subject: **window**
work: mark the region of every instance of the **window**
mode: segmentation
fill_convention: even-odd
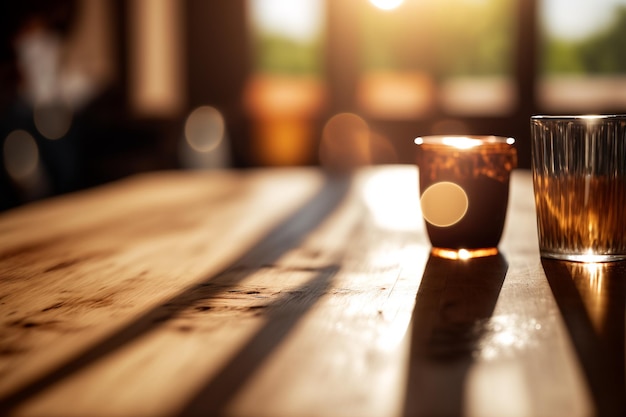
[[[511,114],[516,104],[516,94],[513,76],[515,22],[513,17],[514,5],[513,0],[441,0],[436,2],[422,1],[403,2],[392,10],[381,9],[374,1],[361,7],[360,28],[362,42],[361,75],[357,91],[360,107],[372,117],[406,119],[427,117],[437,110],[454,115],[492,115]]]
[[[399,0],[286,0],[279,11],[279,0],[249,0],[254,40],[254,75],[247,92],[266,90],[249,95],[257,138],[265,135],[264,143],[281,139],[277,149],[299,148],[302,152],[316,153],[305,143],[318,139],[325,120],[318,120],[318,130],[310,123],[317,115],[347,112],[358,116],[371,132],[393,145],[399,163],[412,163],[412,139],[416,136],[436,133],[489,134],[516,137],[520,167],[530,167],[529,116],[541,113],[623,113],[626,104],[626,0],[443,0],[431,1]],[[278,20],[291,9],[299,9],[303,21],[293,16]],[[274,109],[282,109],[282,122],[270,114]],[[309,31],[307,37],[292,29],[293,25]],[[274,148],[263,145],[260,152]],[[307,119],[306,130],[301,121]]]
[[[248,0],[253,65],[245,93],[245,102],[252,121],[252,131],[251,146],[257,163],[273,165],[305,164],[314,161],[315,135],[313,123],[324,103],[325,91],[323,76],[323,24],[324,12],[323,3],[318,0]]]
[[[539,7],[541,36],[540,62],[540,76],[537,88],[538,103],[549,111],[588,112],[604,112],[626,107],[626,0],[543,0]]]

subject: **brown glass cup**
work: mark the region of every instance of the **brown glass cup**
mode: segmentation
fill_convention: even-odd
[[[415,142],[418,147],[417,156],[419,175],[420,206],[432,248],[432,255],[456,259],[464,259],[497,254],[507,211],[510,173],[517,165],[517,155],[513,138],[494,136],[469,136],[450,135],[418,137]]]

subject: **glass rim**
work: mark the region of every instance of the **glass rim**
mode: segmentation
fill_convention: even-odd
[[[469,135],[453,134],[451,135],[429,135],[419,136],[414,139],[414,143],[419,146],[424,145],[435,145],[447,147],[466,148],[473,148],[491,145],[515,145],[515,139],[511,137],[492,135]]]
[[[568,115],[564,114],[562,115],[532,115],[530,120],[595,120],[599,119],[603,120],[612,119],[626,119],[626,114],[590,114]]]

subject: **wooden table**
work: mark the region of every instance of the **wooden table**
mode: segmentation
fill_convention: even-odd
[[[625,264],[589,265],[541,261],[538,252],[531,180],[528,171],[514,171],[506,226],[499,255],[460,262],[432,257],[418,207],[416,169],[410,165],[368,168],[349,176],[327,175],[311,167],[239,171],[166,172],[141,175],[103,187],[36,203],[0,215],[0,414],[22,416],[153,416],[184,415],[281,416],[559,416],[624,415],[624,356],[626,273]]]

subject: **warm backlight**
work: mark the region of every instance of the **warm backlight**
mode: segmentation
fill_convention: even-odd
[[[369,0],[372,4],[380,9],[385,10],[390,10],[394,9],[398,7],[402,4],[404,0]]]

